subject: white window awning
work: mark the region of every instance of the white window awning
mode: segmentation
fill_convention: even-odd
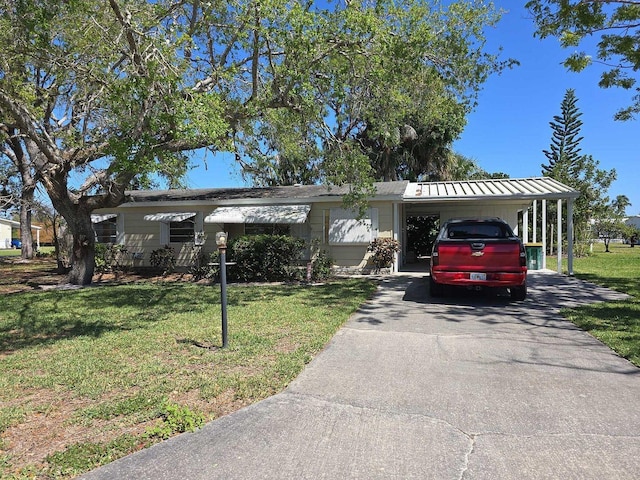
[[[251,206],[219,207],[204,219],[205,223],[214,223],[218,224],[231,223],[254,223],[277,224],[301,224],[305,222],[311,209],[311,204],[303,204],[301,205],[285,205]]]
[[[96,223],[100,223],[117,217],[117,214],[91,214],[91,222],[95,224]]]
[[[181,222],[190,218],[196,216],[196,212],[166,212],[164,213],[158,213],[146,215],[144,216],[144,220],[148,221],[152,221],[168,223],[173,222]]]

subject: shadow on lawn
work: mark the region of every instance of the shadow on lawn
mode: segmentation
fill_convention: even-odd
[[[0,300],[0,355],[35,346],[52,344],[60,340],[78,337],[99,337],[110,332],[149,328],[153,324],[171,319],[175,314],[188,312],[197,315],[207,315],[211,309],[218,309],[220,305],[220,285],[200,285],[178,282],[152,282],[112,286],[91,287],[74,290],[56,290],[44,292],[7,295]],[[366,281],[345,281],[312,286],[300,285],[231,285],[228,291],[228,306],[239,307],[256,302],[267,302],[272,299],[280,299],[296,295],[309,307],[328,306],[343,303],[372,289]]]
[[[7,295],[0,302],[0,354],[13,352],[20,349],[41,345],[51,344],[59,340],[77,337],[99,337],[110,331],[119,331],[145,328],[151,323],[159,322],[169,318],[176,311],[203,309],[207,306],[204,302],[208,296],[206,291],[194,295],[193,290],[177,285],[131,285],[80,289],[72,291],[66,290]]]
[[[595,274],[587,273],[576,273],[575,276],[580,279],[607,287],[617,291],[627,293],[638,298],[640,297],[640,279],[628,277],[617,277],[609,276],[603,277]]]

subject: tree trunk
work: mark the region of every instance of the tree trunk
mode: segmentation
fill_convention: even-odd
[[[33,204],[35,187],[29,188],[23,185],[20,207],[20,227],[21,231],[20,238],[22,243],[21,254],[22,259],[32,259],[34,256],[32,227],[32,212],[31,207]]]
[[[103,208],[111,208],[121,204],[124,199],[125,189],[135,174],[128,171],[118,175],[112,180],[101,186],[105,192],[94,195],[80,195],[68,189],[68,171],[64,167],[48,171],[42,171],[41,180],[56,211],[66,220],[68,229],[72,236],[72,246],[70,258],[71,268],[68,281],[73,285],[89,285],[92,281],[93,274],[95,269],[95,234],[91,220],[91,212],[96,209]]]
[[[70,196],[64,183],[54,177],[52,182],[50,178],[44,177],[43,181],[53,205],[56,210],[66,221],[68,229],[72,236],[73,240],[69,261],[71,265],[68,281],[73,285],[87,285],[91,283],[95,265],[95,235],[91,221],[91,208],[84,203],[74,201]]]
[[[76,285],[87,285],[91,283],[95,267],[95,234],[91,222],[91,216],[90,212],[86,212],[79,209],[73,218],[66,218],[70,230],[73,238],[73,243],[71,257],[71,270],[69,276],[69,283]]]
[[[61,274],[68,272],[66,266],[63,260],[63,256],[62,251],[61,240],[59,236],[58,221],[57,215],[58,214],[54,213],[52,219],[52,229],[54,245],[56,261],[57,263],[57,272]]]
[[[21,186],[20,211],[20,219],[21,237],[22,246],[21,255],[23,259],[30,259],[34,257],[32,226],[31,222],[32,218],[32,209],[34,202],[36,183],[32,170],[31,155],[26,155],[21,143],[15,137],[10,140],[13,161],[20,174]],[[17,130],[12,133],[17,134]],[[31,144],[31,142],[26,143]]]

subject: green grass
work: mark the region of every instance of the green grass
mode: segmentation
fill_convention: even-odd
[[[0,478],[30,478],[34,471],[40,477],[69,478],[151,443],[149,431],[163,431],[166,405],[175,405],[197,418],[202,414],[207,420],[280,392],[323,347],[356,308],[372,294],[376,286],[366,280],[344,280],[317,286],[230,286],[228,290],[229,348],[202,348],[198,345],[217,347],[221,345],[220,287],[185,283],[140,283],[75,290],[20,293],[1,296],[0,302],[0,432],[9,437],[29,422],[42,422],[43,434],[61,433],[70,428],[80,433],[63,448],[37,463],[25,464],[23,458],[15,458],[8,441],[0,444]],[[105,438],[98,443],[91,438]]]
[[[207,349],[196,345],[221,346],[220,296],[219,287],[184,283],[141,283],[74,290],[8,294],[0,296],[0,435],[0,479],[70,478],[146,446],[180,430],[199,424],[200,418],[211,419],[281,391],[322,348],[353,311],[372,294],[375,286],[367,280],[347,280],[319,286],[229,286],[229,349]],[[640,367],[640,249],[614,244],[608,254],[598,245],[593,256],[575,259],[574,270],[577,277],[631,294],[630,300],[597,304],[562,311],[571,320]],[[27,425],[38,425],[41,431],[24,430],[43,451],[52,435],[72,431],[77,432],[61,447],[30,462],[13,451],[11,442]]]
[[[563,310],[563,314],[577,326],[587,331],[606,344],[620,355],[640,367],[640,246],[632,248],[628,245],[614,244],[610,246],[610,253],[604,253],[604,245],[596,244],[593,255],[587,257],[574,259],[574,274],[578,278],[631,295],[629,300],[601,303],[570,309]]]
[[[21,257],[21,249],[0,249],[0,257]],[[39,253],[44,254],[52,254],[54,251],[54,247],[50,246],[42,246],[38,251]]]

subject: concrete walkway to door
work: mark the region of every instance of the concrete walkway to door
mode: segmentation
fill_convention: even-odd
[[[529,296],[525,302],[511,302],[507,297],[465,294],[434,300],[428,294],[425,274],[408,273],[390,277],[383,282],[376,296],[359,310],[285,392],[210,423],[197,433],[185,434],[91,472],[85,479],[438,479],[518,479],[637,479],[640,471],[640,370],[558,315],[561,307],[622,298],[621,294],[549,272],[531,272]]]

